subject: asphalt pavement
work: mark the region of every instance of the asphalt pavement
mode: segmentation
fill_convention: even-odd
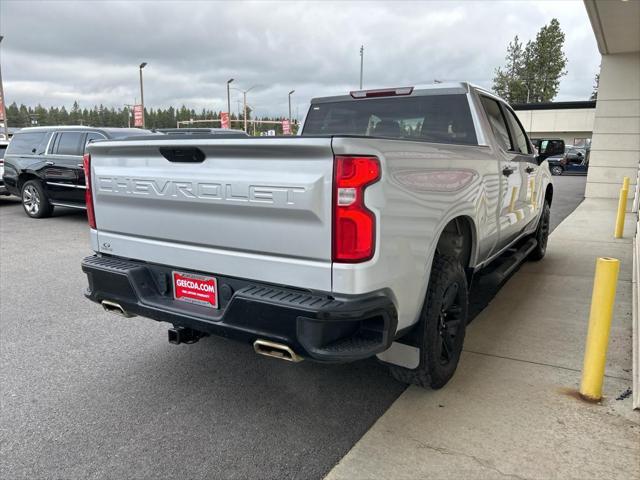
[[[166,338],[167,325],[138,317],[126,320],[109,314],[82,296],[87,281],[80,269],[80,260],[90,253],[85,215],[81,212],[60,209],[53,218],[40,220],[26,218],[18,201],[0,197],[0,471],[6,479],[92,478],[279,478],[321,479],[349,450],[405,389],[373,360],[344,365],[324,365],[306,362],[294,365],[255,355],[250,346],[218,338],[207,337],[194,345],[169,345]],[[559,177],[556,182],[552,220],[554,227],[581,202],[585,177]]]

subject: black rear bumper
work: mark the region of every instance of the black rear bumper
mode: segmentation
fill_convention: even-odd
[[[268,285],[246,280],[217,275],[219,298],[219,310],[173,299],[171,273],[174,268],[107,256],[89,256],[82,261],[82,269],[88,275],[89,286],[86,293],[87,298],[99,303],[106,300],[120,304],[127,313],[143,316],[200,332],[234,339],[249,343],[259,339],[286,344],[300,356],[320,361],[351,361],[370,357],[388,348],[393,340],[397,325],[397,313],[393,302],[382,293],[371,294],[345,299],[336,299],[330,296],[292,288]]]

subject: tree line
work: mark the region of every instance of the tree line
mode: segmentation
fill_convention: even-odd
[[[83,125],[98,127],[124,127],[133,126],[133,110],[128,107],[118,108],[96,105],[90,108],[81,108],[77,100],[69,110],[65,106],[59,107],[27,106],[23,104],[19,106],[14,102],[6,108],[8,126],[21,128],[30,126]],[[145,108],[145,127],[150,129],[159,128],[175,128],[178,121],[188,122],[192,120],[219,120],[221,112],[204,109],[198,111],[190,109],[183,105],[179,108],[174,107],[151,109]],[[282,124],[273,125],[265,124],[248,125],[249,134],[259,134],[271,130],[276,130],[276,134],[282,134]],[[237,129],[243,129],[244,114],[231,113],[231,127]],[[182,124],[181,127],[220,127],[220,122],[208,122],[206,123]],[[285,117],[260,117],[256,120],[274,121],[281,122]],[[252,120],[252,112],[248,106],[247,111],[247,120]]]

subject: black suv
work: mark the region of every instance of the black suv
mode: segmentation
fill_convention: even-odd
[[[33,218],[43,218],[51,215],[55,206],[85,209],[85,180],[83,168],[83,157],[87,144],[92,141],[123,138],[151,134],[148,130],[128,128],[99,128],[80,126],[66,126],[62,127],[35,127],[22,129],[14,135],[5,153],[3,178],[6,188],[10,193],[20,197],[26,214]]]

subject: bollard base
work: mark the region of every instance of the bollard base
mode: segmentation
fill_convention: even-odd
[[[578,395],[580,399],[589,403],[597,403],[601,402],[602,398],[603,397],[598,398],[590,396],[579,391]]]

